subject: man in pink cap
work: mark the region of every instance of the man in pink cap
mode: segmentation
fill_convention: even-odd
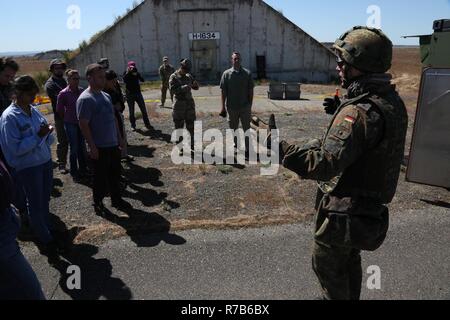
[[[133,131],[137,131],[136,130],[135,103],[137,103],[141,111],[145,125],[148,130],[152,129],[148,115],[145,103],[141,90],[141,86],[140,82],[144,82],[145,81],[139,72],[134,61],[130,61],[128,63],[128,67],[123,77],[123,79],[126,85],[126,97],[129,108],[131,126]]]

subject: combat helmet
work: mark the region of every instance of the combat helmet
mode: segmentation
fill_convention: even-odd
[[[335,43],[333,47],[340,55],[343,60],[347,63],[364,72],[373,73],[385,73],[392,67],[393,45],[390,39],[379,29],[361,26],[357,26],[343,34]]]

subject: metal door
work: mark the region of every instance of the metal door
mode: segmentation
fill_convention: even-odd
[[[193,65],[193,72],[198,79],[209,81],[215,80],[217,71],[217,47],[216,40],[201,40],[199,41],[193,41],[192,53]]]
[[[424,70],[422,80],[414,130],[411,150],[407,173],[407,180],[411,182],[441,187],[450,188],[450,69],[438,69],[432,68]]]
[[[220,79],[222,58],[221,55],[221,50],[228,50],[228,35],[228,11],[223,9],[211,10],[200,10],[180,10],[178,13],[179,17],[180,53],[182,57],[186,57],[191,59],[193,63],[193,74],[197,79],[205,81],[212,81]],[[208,35],[215,34],[216,38],[212,39],[208,37],[197,37],[204,34]],[[192,34],[196,35],[192,40]]]

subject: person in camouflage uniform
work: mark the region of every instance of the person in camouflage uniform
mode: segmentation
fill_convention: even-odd
[[[393,200],[398,183],[401,165],[404,156],[405,142],[408,125],[408,115],[404,104],[391,82],[391,76],[386,73],[391,67],[392,55],[392,42],[381,30],[364,27],[356,27],[343,35],[334,45],[337,55],[338,69],[342,83],[342,87],[347,89],[347,95],[342,102],[327,98],[325,105],[328,113],[335,113],[323,140],[313,140],[301,147],[291,145],[284,141],[280,142],[280,152],[283,165],[303,178],[320,181],[316,207],[315,240],[313,252],[313,267],[323,290],[324,298],[330,300],[360,300],[362,278],[361,251],[375,251],[384,243],[389,226],[389,211],[387,205]]]
[[[171,65],[169,63],[169,58],[164,56],[163,61],[163,65],[160,66],[159,70],[160,78],[162,82],[161,89],[162,93],[161,98],[161,107],[164,107],[166,101],[167,91],[169,88],[169,80],[171,75],[175,72],[175,68]],[[173,95],[174,94],[170,93],[172,102],[173,102]]]
[[[186,126],[187,131],[191,134],[191,146],[193,149],[194,141],[194,127],[196,119],[196,115],[195,102],[192,95],[192,90],[199,90],[199,85],[192,75],[190,73],[192,66],[191,60],[183,59],[180,64],[180,68],[170,76],[169,85],[170,92],[174,95],[173,112],[173,118],[176,130],[182,129]]]

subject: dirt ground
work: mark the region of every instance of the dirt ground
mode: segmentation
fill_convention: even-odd
[[[125,177],[131,182],[124,193],[124,199],[132,205],[132,209],[121,212],[112,209],[103,217],[97,216],[93,210],[89,185],[75,184],[69,176],[55,173],[55,184],[51,205],[54,220],[62,230],[70,230],[76,242],[97,243],[123,236],[137,237],[153,232],[163,232],[202,228],[239,228],[307,221],[311,221],[314,214],[314,204],[317,187],[315,182],[302,180],[290,171],[281,168],[276,176],[260,176],[261,165],[174,165],[170,157],[174,146],[170,141],[173,128],[170,110],[157,107],[158,90],[147,90],[145,94],[152,123],[156,130],[152,132],[141,130],[134,132],[128,131],[129,153],[136,158],[134,163],[124,164]],[[320,138],[330,119],[324,112],[321,105],[324,97],[334,93],[336,86],[303,85],[303,101],[281,102],[268,101],[266,93],[267,87],[262,85],[256,89],[255,114],[267,119],[273,112],[277,117],[282,137],[292,143],[301,144],[309,138]],[[406,183],[404,171],[401,176],[397,196],[391,206],[392,215],[410,209],[426,208],[433,205],[450,206],[450,193],[442,189]],[[414,61],[418,61],[418,49],[397,52],[392,71],[401,94],[407,103],[410,114],[410,124],[407,147],[410,143],[414,114],[420,68]],[[198,120],[203,121],[203,131],[210,128],[227,129],[227,122],[218,116],[220,98],[217,87],[207,87],[196,95],[198,107]],[[109,209],[109,199],[106,203]]]

